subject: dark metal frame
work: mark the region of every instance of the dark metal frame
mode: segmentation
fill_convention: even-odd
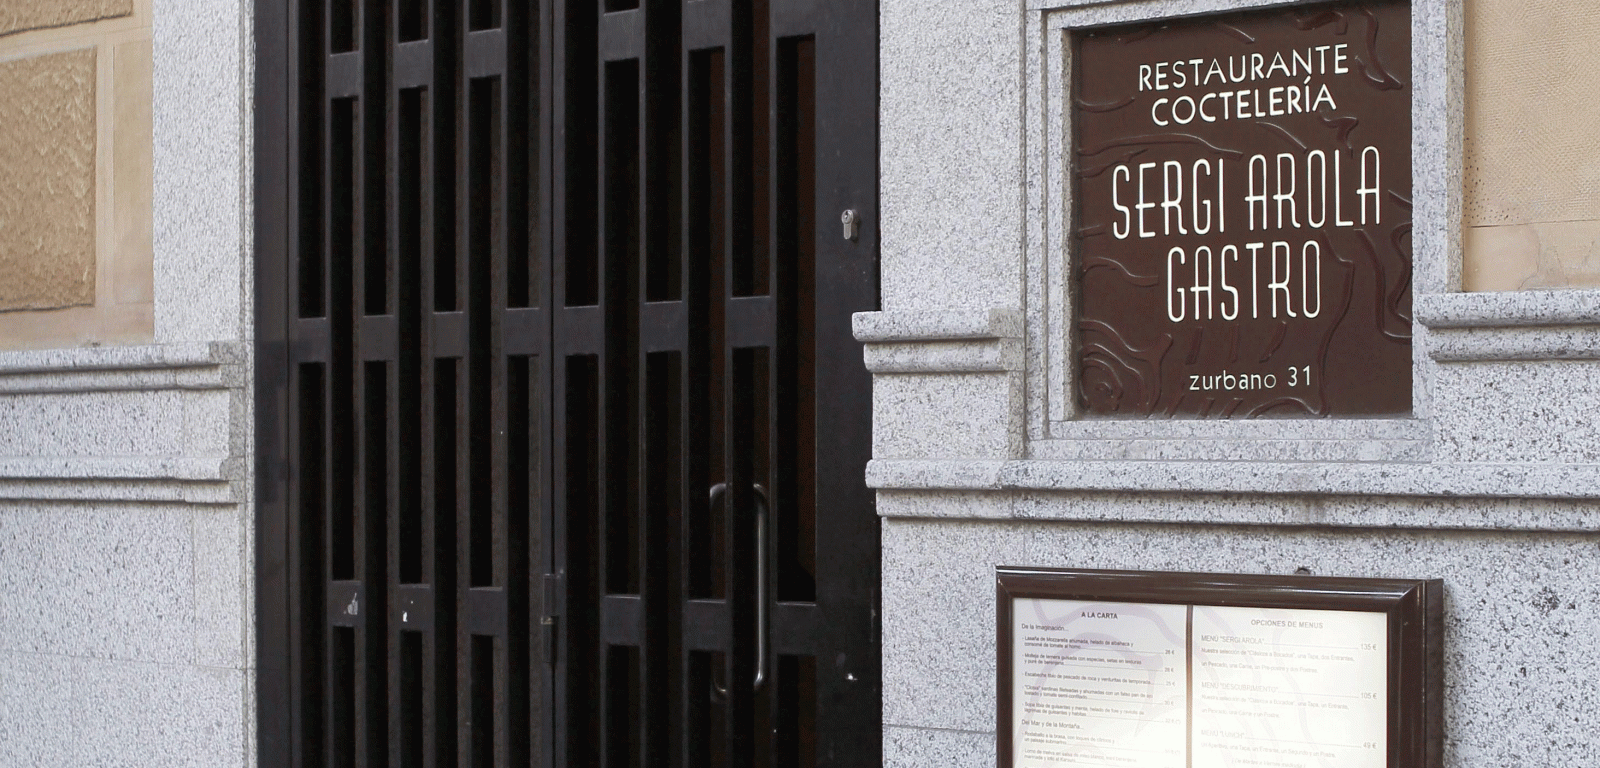
[[[834,8],[807,0],[773,0],[763,29],[746,1],[595,0],[465,0],[415,0],[390,17],[382,0],[263,0],[256,5],[256,283],[258,741],[262,765],[440,763],[628,766],[666,752],[672,765],[697,765],[687,714],[702,705],[694,659],[721,658],[709,681],[730,691],[718,712],[723,764],[787,765],[784,745],[757,735],[778,695],[732,684],[763,667],[782,678],[780,659],[813,659],[818,766],[879,764],[878,521],[862,477],[870,445],[870,382],[850,332],[850,312],[877,308],[876,77],[876,4]],[[752,64],[790,40],[811,40],[819,152],[810,183],[817,211],[855,210],[866,225],[847,243],[828,216],[783,222],[777,192],[756,194],[745,168],[760,152],[778,169],[786,160],[781,127],[750,138],[751,88],[782,88],[793,71]],[[796,481],[775,442],[757,463],[741,417],[764,412],[766,436],[793,426],[781,413],[795,359],[795,312],[813,337],[815,467],[815,594],[797,596],[742,587],[774,562],[768,546],[787,542]],[[701,96],[724,104],[721,277],[697,273],[684,255],[698,247],[686,202],[698,193],[688,174],[696,54],[721,48],[723,81]],[[755,241],[793,241],[808,226],[818,249],[809,308],[769,244],[764,292],[736,286]],[[695,597],[690,550],[658,542],[695,536],[710,520],[719,526],[725,598]],[[639,585],[607,586],[607,525],[632,516]],[[687,446],[713,423],[722,424],[715,457],[689,451],[670,473],[650,470],[646,452]],[[655,294],[660,249],[675,252],[679,296],[722,296],[701,305]],[[738,361],[766,357],[767,402],[759,403],[733,381]],[[657,353],[676,353],[676,385],[655,393],[643,384]],[[606,128],[634,85],[637,145]],[[611,63],[633,59],[634,76],[621,90],[608,84]],[[609,667],[614,648],[644,647],[633,670]],[[572,361],[588,357],[591,390],[572,391]],[[728,491],[715,508],[696,484],[720,477]],[[773,526],[756,526],[752,512],[769,488]],[[720,423],[699,389],[719,378]],[[711,374],[689,368],[691,357],[720,360]],[[663,493],[676,507],[651,516]],[[587,281],[593,296],[566,295]],[[750,230],[758,212],[771,230]]]
[[[1443,581],[1325,577],[1035,568],[1003,566],[996,569],[997,629],[997,730],[999,766],[1013,765],[1012,737],[1013,600],[1029,598],[1205,606],[1227,606],[1377,612],[1388,614],[1388,765],[1394,768],[1438,768],[1443,765]]]

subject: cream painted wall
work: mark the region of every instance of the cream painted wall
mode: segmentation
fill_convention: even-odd
[[[1543,288],[1600,287],[1600,163],[1594,158],[1600,149],[1600,78],[1594,73],[1600,62],[1600,17],[1592,0],[1466,0],[1466,92],[1463,289],[1471,291],[1498,291]]]

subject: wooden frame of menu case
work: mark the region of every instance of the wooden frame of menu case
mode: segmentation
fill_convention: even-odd
[[[1012,679],[1013,601],[1030,598],[1152,604],[1347,611],[1387,614],[1387,768],[1440,768],[1443,764],[1443,581],[1417,580],[1165,572],[1060,569],[1000,566],[996,570],[997,600],[997,732],[998,765],[1004,768],[1014,765]]]

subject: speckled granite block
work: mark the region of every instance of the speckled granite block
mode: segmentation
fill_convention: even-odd
[[[194,565],[192,511],[178,506],[112,507],[43,504],[0,508],[0,650],[182,664],[194,659]]]
[[[244,752],[246,722],[244,718],[245,673],[240,670],[87,660],[79,664],[73,684],[75,705],[72,719],[78,732],[77,765],[113,768],[231,768],[255,764],[255,757]]]
[[[254,756],[244,753],[244,675],[241,671],[20,653],[0,652],[0,764],[10,768],[102,766],[109,768],[181,768],[227,768],[254,765]]]
[[[922,0],[885,0],[880,5],[880,195],[882,215],[882,296],[884,309],[1020,306],[1017,293],[1022,271],[1022,84],[1019,78],[1023,36],[1016,2],[926,2]]]
[[[190,449],[184,438],[185,397],[182,392],[169,391],[22,395],[0,396],[0,452],[8,456],[174,456],[186,454]]]
[[[994,592],[993,564],[1020,557],[1028,538],[1023,530],[1013,526],[967,522],[928,523],[917,521],[886,520],[883,529],[883,608],[884,724],[992,732],[995,705]]]
[[[75,707],[71,682],[78,661],[67,657],[0,651],[0,764],[12,768],[66,768],[76,766],[73,715]]]
[[[1600,362],[1505,362],[1438,366],[1435,411],[1438,456],[1443,461],[1507,464],[1600,464],[1600,423],[1595,419],[1600,410]]]
[[[996,758],[996,741],[993,733],[978,733],[937,729],[886,727],[884,731],[884,767],[889,768],[993,768]]]
[[[238,508],[229,506],[196,509],[193,514],[194,576],[194,641],[196,662],[201,665],[234,668],[255,664],[245,656],[245,604],[251,585],[244,582],[244,562],[243,523]]]
[[[874,377],[873,456],[905,458],[953,457],[986,459],[1019,457],[1023,449],[1021,414],[1022,378],[1018,373],[946,375],[879,375]]]
[[[1008,495],[976,492],[935,492],[905,493],[879,492],[877,499],[877,510],[880,517],[891,518],[901,517],[928,519],[932,518],[977,520],[990,519],[1010,519],[1016,516],[1016,497]]]
[[[155,335],[159,343],[245,339],[244,295],[249,294],[245,255],[252,227],[250,166],[252,146],[249,93],[253,76],[250,14],[237,0],[153,0],[154,111],[153,116]]]

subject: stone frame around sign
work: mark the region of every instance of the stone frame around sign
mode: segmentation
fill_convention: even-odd
[[[1027,219],[1026,248],[1027,434],[1031,458],[1048,460],[1133,459],[1300,461],[1412,461],[1424,458],[1429,431],[1431,362],[1426,355],[1426,330],[1414,322],[1412,412],[1409,417],[1248,421],[1141,420],[1083,420],[1077,407],[1073,322],[1076,313],[1070,269],[1075,260],[1069,228],[1072,206],[1070,182],[1072,116],[1069,108],[1073,34],[1085,28],[1315,3],[1256,0],[1138,0],[1107,3],[1084,0],[1031,1],[1025,66],[1026,190]],[[1460,9],[1443,0],[1412,0],[1412,155],[1414,208],[1413,259],[1415,301],[1455,291],[1459,283],[1459,215],[1461,200]]]

